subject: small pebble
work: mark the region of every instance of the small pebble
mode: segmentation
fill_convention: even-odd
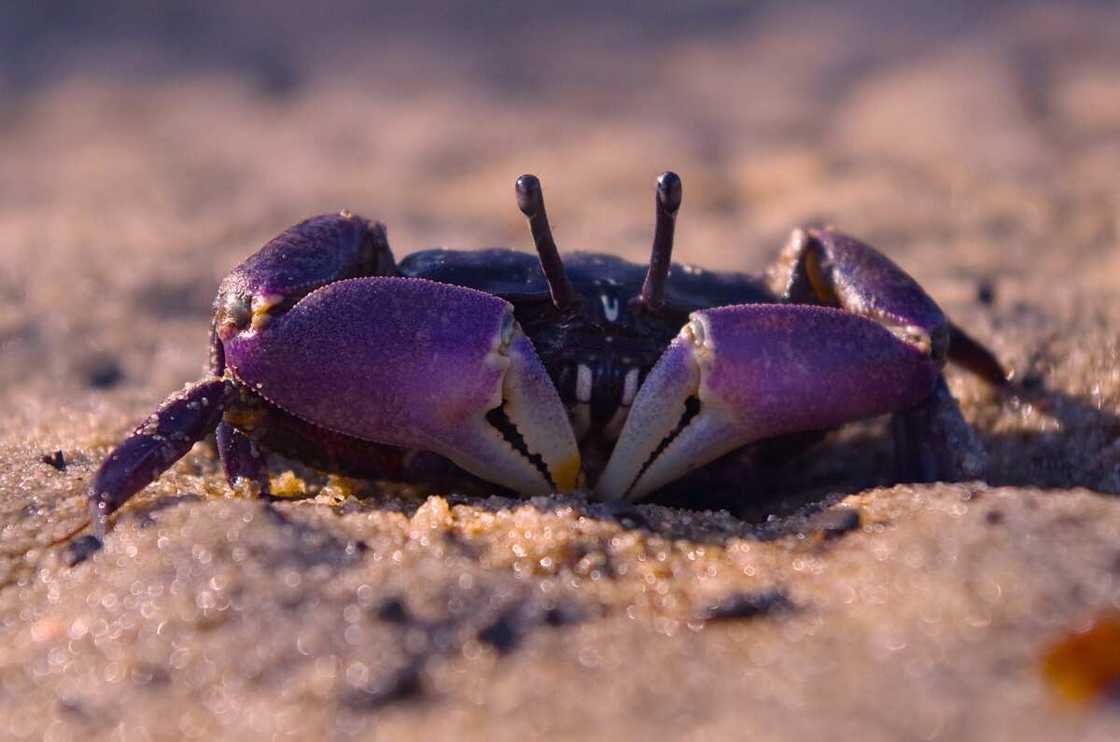
[[[377,608],[377,615],[380,620],[390,623],[399,624],[405,624],[410,622],[410,616],[408,611],[402,600],[398,598],[388,598]]]
[[[977,300],[982,304],[986,306],[990,306],[994,303],[996,295],[995,284],[989,279],[981,279],[977,286]]]
[[[515,649],[520,639],[519,633],[515,625],[517,621],[516,611],[508,610],[499,615],[492,623],[480,630],[477,636],[480,641],[493,647],[499,654],[504,655],[509,653]]]
[[[1109,613],[1097,617],[1088,629],[1073,631],[1057,640],[1046,649],[1042,659],[1042,672],[1052,689],[1060,696],[1071,702],[1084,703],[1095,701],[1116,701],[1120,684],[1120,614]]]
[[[579,622],[580,618],[575,612],[558,606],[554,606],[547,609],[543,614],[542,618],[544,623],[551,627],[559,627]]]
[[[124,377],[123,368],[115,361],[108,358],[94,362],[87,370],[86,379],[89,386],[96,389],[107,389],[117,385]]]
[[[702,611],[700,618],[705,622],[747,619],[751,619],[773,613],[784,612],[792,609],[793,605],[782,590],[775,589],[759,592],[734,594],[714,604],[710,605]]]
[[[343,696],[342,703],[352,711],[373,711],[394,702],[415,699],[424,693],[420,663],[413,663],[373,686],[367,689],[350,691]]]
[[[73,567],[83,562],[102,548],[102,542],[95,536],[91,534],[76,539],[68,544],[64,552],[63,558],[67,566]]]
[[[43,454],[40,458],[41,462],[51,466],[57,470],[61,471],[65,471],[67,463],[61,450],[56,450],[55,452],[48,454]]]
[[[819,513],[813,516],[809,522],[810,527],[824,539],[833,539],[861,527],[861,517],[859,511],[848,507],[837,507]]]
[[[603,504],[607,515],[615,520],[621,525],[627,528],[642,528],[652,530],[652,526],[636,504],[624,501],[611,501]]]

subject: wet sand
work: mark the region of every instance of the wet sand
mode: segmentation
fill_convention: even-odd
[[[569,18],[510,21],[457,9],[442,35],[411,17],[360,23],[212,10],[184,21],[201,41],[176,47],[157,31],[72,43],[65,30],[8,46],[0,118],[0,535],[0,711],[6,738],[474,738],[1117,739],[1120,710],[1099,698],[1071,702],[1042,669],[1052,644],[1120,609],[1120,312],[1116,300],[1120,268],[1120,13],[1102,4],[947,11],[806,7],[672,16],[677,29],[582,10]],[[519,501],[330,479],[277,459],[274,476],[293,468],[308,492],[272,507],[231,496],[207,447],[199,446],[126,508],[101,553],[72,570],[48,544],[82,522],[85,484],[110,448],[169,392],[201,374],[212,298],[220,276],[279,230],[311,214],[344,208],[385,221],[397,256],[425,247],[531,246],[511,186],[522,171],[542,176],[560,249],[608,250],[641,261],[649,250],[654,177],[670,167],[685,179],[676,256],[711,267],[762,272],[796,224],[831,223],[869,240],[906,268],[1013,372],[1015,393],[1000,394],[956,370],[949,383],[992,458],[987,482],[892,487],[890,446],[880,420],[836,434],[810,454],[753,478],[740,492],[695,492],[696,511],[648,503],[622,519],[580,496]],[[511,24],[493,37],[479,31],[488,24]],[[64,470],[41,460],[61,450]]]

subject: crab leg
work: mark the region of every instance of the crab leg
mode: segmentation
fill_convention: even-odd
[[[949,391],[943,375],[939,375],[936,386],[930,397],[914,407],[895,412],[891,421],[895,447],[896,479],[900,482],[962,481],[982,478],[987,469],[987,455],[975,433],[962,416],[958,404]]]
[[[236,491],[247,489],[254,495],[265,497],[270,496],[270,486],[266,466],[266,457],[249,435],[236,428],[229,422],[223,421],[217,426],[216,437],[219,454],[227,481],[232,489]]]
[[[231,383],[218,378],[207,378],[188,385],[171,396],[122,443],[107,457],[98,470],[89,489],[91,519],[98,536],[102,535],[109,516],[134,494],[157,478],[217,426],[227,405],[236,394]]]
[[[484,292],[418,279],[391,277],[365,277],[336,282],[313,292],[257,329],[250,325],[224,339],[226,367],[246,386],[282,410],[325,429],[365,441],[439,453],[475,475],[529,495],[574,488],[580,464],[576,442],[560,399],[530,342],[514,321],[511,304]]]
[[[915,280],[875,249],[850,236],[833,229],[796,229],[792,234],[778,261],[772,276],[773,289],[786,301],[837,307],[880,323],[900,337],[928,351],[935,360],[949,359],[997,386],[1006,383],[1006,373],[993,354],[959,328],[950,323],[940,309]]]
[[[834,229],[795,230],[780,257],[775,275],[775,287],[786,300],[801,303],[819,303],[840,308],[882,323],[900,337],[928,351],[934,360],[949,360],[997,387],[1007,383],[1007,374],[996,357],[985,347],[947,319],[917,282],[874,248]],[[986,467],[986,455],[942,379],[935,393],[914,408],[897,412],[892,423],[896,445],[896,464],[900,481],[966,480],[980,477]]]

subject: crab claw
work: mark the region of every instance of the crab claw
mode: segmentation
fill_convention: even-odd
[[[655,365],[638,392],[622,432],[595,490],[606,499],[637,499],[732,450],[760,439],[794,432],[829,429],[854,420],[912,407],[930,396],[941,365],[920,348],[901,339],[873,321],[835,309],[809,306],[743,305],[696,312]]]
[[[580,467],[579,453],[564,407],[534,349],[515,321],[510,303],[479,291],[413,278],[367,277],[336,282],[315,291],[261,327],[249,326],[223,341],[226,361],[235,378],[275,405],[315,425],[372,442],[437,452],[471,473],[526,495],[574,489]]]

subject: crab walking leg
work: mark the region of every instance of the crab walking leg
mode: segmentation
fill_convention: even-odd
[[[949,359],[994,385],[1006,384],[1006,372],[992,353],[947,320],[942,311],[913,278],[875,249],[850,236],[833,229],[796,229],[792,234],[771,275],[772,288],[785,300],[795,303],[834,306],[878,322],[903,339],[927,351],[936,360]]]
[[[190,450],[193,445],[214,430],[221,419],[225,408],[235,394],[231,383],[217,378],[208,378],[190,384],[170,397],[106,458],[96,473],[88,493],[92,522],[99,538],[103,535],[108,518],[134,494],[153,481]]]
[[[249,326],[224,339],[226,367],[251,390],[288,413],[326,429],[366,441],[439,453],[473,474],[528,495],[574,488],[580,465],[578,449],[561,400],[531,344],[514,321],[511,304],[484,292],[418,279],[391,277],[365,277],[336,282],[313,292],[260,328]]]
[[[950,321],[916,281],[875,249],[834,229],[795,229],[780,258],[774,276],[775,288],[788,302],[828,304],[877,321],[903,339],[928,352],[937,361],[949,360],[997,387],[1007,383],[1007,374],[993,353]],[[986,454],[941,380],[935,393],[912,410],[899,411],[892,422],[896,447],[896,464],[899,481],[962,481],[981,477],[986,468]]]
[[[826,307],[775,305],[740,305],[696,312],[658,361],[637,394],[628,419],[595,491],[606,499],[637,499],[730,451],[757,440],[795,432],[830,429],[847,422],[914,406],[931,395],[941,366],[912,343],[905,342],[879,324],[856,315]]]
[[[266,456],[249,436],[226,421],[222,421],[218,426],[216,432],[216,440],[219,454],[227,481],[234,492],[246,489],[256,496],[265,497],[270,496],[270,486],[266,468]]]
[[[952,397],[943,375],[939,375],[935,388],[929,398],[912,408],[896,412],[892,417],[891,423],[895,447],[896,479],[900,482],[966,481],[982,478],[987,469],[987,456],[975,433],[963,418],[956,400]]]
[[[950,361],[976,375],[995,386],[1003,386],[1009,384],[1007,372],[992,352],[956,325],[950,321],[949,328],[949,348],[948,357]]]

